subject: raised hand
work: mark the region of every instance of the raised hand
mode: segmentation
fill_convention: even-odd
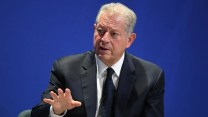
[[[52,105],[54,113],[58,115],[60,115],[67,110],[73,109],[73,108],[81,106],[81,102],[73,100],[71,93],[71,92],[67,87],[65,90],[65,94],[62,89],[59,88],[58,91],[58,95],[52,91],[51,90],[50,94],[52,97],[52,99],[50,99],[44,98],[43,100],[44,102],[49,104]]]

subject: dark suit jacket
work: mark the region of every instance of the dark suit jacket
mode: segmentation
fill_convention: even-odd
[[[164,75],[162,69],[157,66],[156,65],[138,58],[126,52],[123,65],[121,70],[120,77],[115,100],[115,109],[114,113],[115,117],[164,117],[164,106],[163,102],[164,92]],[[51,98],[49,93],[51,90],[55,91],[59,88],[65,89],[66,88],[70,88],[73,99],[82,102],[82,106],[67,111],[67,114],[63,117],[95,117],[96,109],[97,95],[96,74],[97,72],[95,58],[95,54],[92,50],[83,54],[76,55],[64,57],[56,61],[53,66],[51,73],[50,83],[46,91],[42,94],[42,98]],[[49,114],[49,109],[50,105],[46,104],[41,101],[39,104],[32,109],[31,117],[47,117]]]

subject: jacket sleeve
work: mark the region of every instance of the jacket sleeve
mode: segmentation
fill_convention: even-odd
[[[60,73],[59,70],[58,62],[56,62],[58,61],[54,62],[51,72],[50,80],[47,90],[42,93],[41,100],[39,104],[32,108],[31,117],[48,117],[49,115],[50,109],[50,105],[44,102],[43,101],[44,98],[50,98],[51,100],[50,91],[53,91],[57,93],[57,89],[60,88],[63,90],[64,88],[63,83],[64,85],[63,81],[64,82],[63,78]]]

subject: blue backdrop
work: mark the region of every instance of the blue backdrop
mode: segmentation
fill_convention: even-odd
[[[49,80],[51,67],[54,60],[62,56],[84,52],[92,49],[93,25],[97,12],[102,4],[116,0],[108,0],[104,1],[94,0],[61,0],[57,1],[49,0],[1,0],[0,3],[0,82],[0,117],[16,117],[21,110],[30,109],[39,102],[41,93],[47,86]],[[137,34],[137,39],[128,51],[133,54],[147,60],[154,62],[164,69],[166,77],[165,100],[165,113],[166,117],[203,117],[207,116],[208,96],[207,86],[208,80],[207,69],[208,71],[208,45],[208,0],[120,0],[118,1],[125,4],[135,11],[138,16],[138,21],[135,30]]]

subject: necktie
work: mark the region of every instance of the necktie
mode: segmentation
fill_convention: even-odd
[[[113,109],[113,103],[115,91],[115,87],[112,80],[112,75],[114,72],[115,71],[111,68],[107,68],[107,75],[103,88],[102,100],[101,105],[101,116],[104,117],[112,117]]]

